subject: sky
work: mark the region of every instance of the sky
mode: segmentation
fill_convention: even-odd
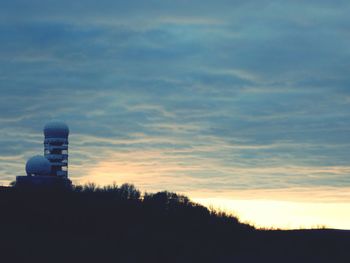
[[[167,190],[187,194],[196,201],[235,213],[243,220],[264,227],[298,228],[324,225],[328,227],[350,229],[350,17],[350,1],[340,0],[291,0],[279,1],[257,0],[176,0],[123,1],[111,0],[42,1],[36,0],[0,0],[0,183],[6,185],[24,172],[25,162],[30,156],[43,153],[43,138],[42,129],[46,122],[55,119],[64,121],[71,127],[69,177],[76,183],[94,182],[101,184],[132,182],[143,191]]]

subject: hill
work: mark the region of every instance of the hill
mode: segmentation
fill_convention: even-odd
[[[83,187],[76,187],[70,191],[31,191],[4,187],[0,189],[0,222],[1,226],[0,247],[2,262],[33,262],[37,261],[54,262],[218,262],[350,262],[347,250],[350,244],[350,232],[346,231],[325,229],[289,231],[265,230],[257,230],[251,226],[239,222],[237,218],[213,211],[190,201],[187,197],[166,191],[153,194],[145,194],[142,199],[140,193],[133,185],[125,184],[120,187],[116,185],[100,188],[91,184]]]

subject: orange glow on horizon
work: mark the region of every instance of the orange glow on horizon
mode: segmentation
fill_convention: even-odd
[[[237,216],[241,222],[246,222],[258,228],[287,229],[304,229],[324,227],[338,229],[346,229],[350,230],[350,203],[321,203],[297,202],[270,200],[241,200],[214,198],[194,198],[193,200],[208,207],[212,207],[230,214]]]
[[[242,222],[249,222],[257,227],[290,229],[309,228],[323,226],[330,228],[350,229],[350,188],[330,187],[316,187],[268,189],[242,189],[212,188],[210,184],[214,178],[196,178],[192,176],[186,176],[186,174],[197,169],[196,164],[192,167],[182,166],[175,161],[164,160],[158,151],[153,152],[123,153],[117,154],[113,160],[105,160],[87,167],[89,171],[86,176],[75,179],[74,183],[83,184],[89,182],[93,182],[99,185],[131,183],[143,192],[153,192],[167,190],[187,195],[194,201],[207,206],[211,206],[238,216]],[[151,162],[146,158],[150,155],[161,160]],[[171,175],[175,171],[182,175],[177,176]],[[309,172],[312,168],[305,168],[305,173]],[[248,168],[248,173],[253,171]],[[276,169],[287,169],[285,168],[272,168]]]

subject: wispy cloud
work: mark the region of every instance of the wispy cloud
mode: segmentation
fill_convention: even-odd
[[[276,189],[288,189],[328,187],[343,189],[350,186],[349,153],[350,106],[349,93],[349,59],[348,12],[350,8],[348,1],[286,1],[282,4],[265,1],[166,1],[136,2],[107,1],[26,1],[3,1],[0,13],[0,110],[1,182],[6,183],[23,173],[26,158],[42,151],[41,129],[48,119],[64,119],[71,127],[70,174],[73,179],[81,182],[91,180],[101,183],[132,181],[145,190],[167,189],[189,193],[199,191],[215,193],[254,189]]]

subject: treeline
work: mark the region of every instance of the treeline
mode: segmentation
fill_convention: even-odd
[[[59,190],[0,188],[0,224],[1,228],[0,243],[1,262],[144,262],[202,262],[348,262],[347,248],[350,244],[350,234],[345,231],[322,230],[302,231],[262,231],[241,223],[236,218],[221,212],[213,211],[193,202],[185,196],[166,191],[143,194],[131,184],[115,185],[99,187],[94,184],[80,185],[65,191]]]
[[[1,242],[0,247],[3,256],[9,253],[19,261],[28,260],[28,256],[40,257],[50,261],[58,259],[65,262],[75,259],[79,262],[93,261],[112,262],[212,262],[221,254],[227,256],[224,250],[229,251],[228,247],[232,246],[244,232],[252,230],[251,226],[240,224],[236,218],[220,212],[210,211],[205,207],[191,201],[188,197],[167,191],[143,194],[131,184],[124,184],[119,187],[115,184],[101,187],[91,183],[81,186],[75,186],[65,191],[59,190],[3,188],[0,192],[0,226],[6,226],[0,238]]]

